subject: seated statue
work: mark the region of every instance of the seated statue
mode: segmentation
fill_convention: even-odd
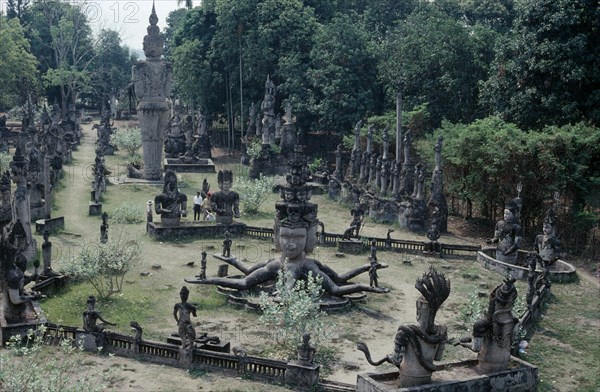
[[[105,325],[115,326],[118,324],[111,323],[104,319],[102,317],[99,312],[95,308],[96,298],[93,296],[89,296],[87,302],[87,309],[83,313],[83,328],[86,332],[95,333],[101,333],[105,330]],[[98,319],[103,323],[98,324]]]
[[[430,271],[417,280],[415,287],[422,295],[417,301],[417,319],[418,325],[400,326],[396,334],[394,352],[377,361],[373,361],[366,343],[358,342],[356,348],[364,353],[368,362],[375,367],[387,362],[399,368],[398,387],[405,387],[430,383],[432,372],[436,371],[436,367],[432,362],[441,360],[447,339],[447,326],[434,324],[436,314],[443,302],[448,298],[450,291],[450,281],[446,279],[444,275],[431,267]]]
[[[187,196],[178,190],[176,173],[171,170],[166,170],[164,177],[164,182],[163,193],[155,197],[154,201],[156,214],[160,215],[162,225],[167,226],[178,226],[180,223],[180,217],[183,217],[187,216],[186,208]]]
[[[297,346],[298,362],[302,363],[300,364],[311,365],[313,362],[316,351],[315,347],[310,344],[310,337],[311,337],[310,333],[304,333],[302,337],[302,343]]]
[[[233,175],[230,170],[218,171],[218,185],[221,190],[211,195],[212,209],[216,214],[216,222],[219,224],[231,224],[233,221],[233,217],[238,218],[240,217],[239,206],[239,193],[230,190],[232,185]]]
[[[333,296],[342,296],[363,291],[382,293],[389,292],[386,288],[377,287],[347,282],[352,278],[360,274],[368,272],[370,268],[370,263],[340,275],[327,265],[317,260],[307,257],[307,253],[312,252],[317,243],[317,228],[319,222],[317,218],[317,205],[309,202],[311,194],[307,189],[306,180],[302,167],[306,165],[306,159],[301,159],[296,152],[296,157],[291,163],[293,169],[292,174],[285,177],[288,184],[286,188],[287,192],[282,192],[283,200],[276,203],[276,215],[274,227],[274,241],[276,248],[281,250],[282,255],[273,259],[258,263],[247,263],[240,261],[233,257],[214,256],[244,272],[245,278],[214,278],[185,280],[189,283],[218,285],[224,287],[240,290],[249,290],[276,279],[280,270],[285,267],[290,273],[292,279],[306,279],[309,273],[321,279],[324,291]],[[377,268],[384,268],[388,265],[380,264]]]
[[[518,323],[518,319],[513,316],[512,311],[515,299],[517,298],[517,291],[514,285],[515,279],[511,277],[505,280],[504,283],[498,286],[491,292],[489,302],[489,308],[484,318],[476,322],[473,327],[473,341],[471,349],[478,353],[479,368],[486,373],[492,373],[508,369],[511,352],[512,343],[514,335],[514,327]]]
[[[517,263],[518,250],[521,242],[521,227],[518,221],[520,207],[516,200],[511,200],[506,206],[504,212],[503,220],[497,222],[495,229],[494,237],[485,241],[488,243],[497,243],[496,259],[513,265]]]
[[[188,303],[189,293],[190,292],[184,285],[180,291],[180,296],[181,302],[175,305],[173,313],[174,318],[177,323],[179,336],[181,340],[181,348],[187,349],[192,348],[196,335],[195,329],[191,320],[191,316],[196,317],[196,307],[193,305]]]

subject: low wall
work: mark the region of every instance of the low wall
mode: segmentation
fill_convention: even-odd
[[[520,250],[518,256],[517,263],[521,265],[515,265],[503,262],[495,259],[496,248],[485,248],[477,253],[477,260],[486,268],[504,274],[511,273],[516,278],[522,280],[526,280],[528,275],[528,269],[525,265],[524,260],[528,252]],[[558,283],[569,283],[577,281],[578,277],[574,266],[562,260],[558,260],[550,269],[550,281]],[[538,265],[536,272],[540,274],[543,272]]]

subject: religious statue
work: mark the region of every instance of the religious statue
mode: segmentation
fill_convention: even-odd
[[[297,346],[297,350],[298,360],[299,363],[305,365],[309,365],[313,364],[314,360],[314,356],[316,352],[316,350],[314,346],[310,344],[310,337],[311,337],[310,333],[304,333],[302,336],[302,343]]]
[[[520,207],[517,200],[515,199],[508,202],[504,210],[503,220],[497,222],[495,229],[494,237],[485,241],[488,243],[497,243],[496,259],[511,264],[516,264],[517,261],[518,251],[521,241],[521,226],[519,225],[518,218],[520,211]]]
[[[351,223],[351,226],[355,226],[355,236],[358,237],[362,224],[363,224],[365,212],[364,209],[360,203],[355,203],[354,207],[351,211],[351,215],[353,216],[353,219]]]
[[[187,196],[183,193],[179,191],[177,183],[177,176],[175,172],[171,170],[166,170],[164,177],[164,182],[163,193],[155,197],[154,203],[156,215],[157,214],[161,216],[161,222],[163,226],[178,226],[180,223],[180,218],[187,216],[186,208]]]
[[[198,279],[202,280],[206,279],[207,258],[207,252],[203,250],[201,254],[202,258],[201,259],[201,267],[200,274],[196,276]]]
[[[223,246],[222,255],[224,257],[231,257],[231,250],[232,240],[231,240],[229,231],[225,231],[225,238],[223,242]]]
[[[488,310],[484,318],[476,322],[473,327],[473,340],[471,349],[478,353],[479,368],[485,373],[492,373],[505,370],[508,368],[511,352],[512,343],[514,335],[514,327],[518,323],[518,319],[513,316],[512,311],[516,297],[517,299],[517,291],[514,285],[516,279],[509,277],[500,285],[495,288],[490,294]]]
[[[187,302],[189,297],[189,291],[185,285],[180,291],[180,296],[181,302],[176,304],[174,307],[173,315],[178,326],[178,331],[181,342],[181,347],[184,349],[189,349],[193,348],[193,344],[196,336],[196,332],[191,320],[191,316],[197,317],[195,306]]]
[[[365,265],[343,274],[338,274],[327,265],[317,260],[309,258],[305,254],[312,252],[317,243],[317,230],[318,226],[317,211],[317,205],[310,202],[311,193],[306,184],[308,178],[307,161],[300,146],[296,146],[294,158],[290,163],[291,167],[290,174],[286,176],[287,185],[283,187],[283,200],[276,203],[276,216],[274,224],[274,242],[277,248],[281,249],[282,255],[268,261],[257,263],[247,263],[240,261],[233,257],[220,259],[240,270],[245,276],[241,278],[210,278],[203,280],[185,280],[189,283],[217,285],[238,290],[247,290],[276,279],[280,270],[284,268],[289,271],[293,280],[304,279],[310,271],[314,276],[322,278],[322,286],[325,291],[333,296],[341,296],[362,291],[382,293],[390,291],[384,288],[376,288],[363,284],[358,284],[347,282],[352,278],[369,270],[370,265]],[[387,265],[381,265],[377,268],[385,268]],[[289,196],[289,201],[285,196],[286,192]]]
[[[372,240],[371,242],[370,251],[370,258],[375,261],[377,261],[377,251],[376,240]]]
[[[108,241],[108,230],[109,226],[108,221],[108,213],[104,212],[101,217],[102,217],[102,222],[100,228],[100,242],[105,245]]]
[[[422,295],[417,301],[417,319],[418,325],[400,326],[396,334],[394,352],[375,362],[371,358],[369,350],[366,344],[361,342],[357,343],[357,348],[364,353],[368,362],[375,367],[387,362],[399,367],[398,387],[405,387],[430,383],[432,373],[437,370],[433,362],[441,360],[447,339],[447,326],[434,324],[436,314],[443,302],[448,298],[450,291],[450,282],[443,274],[436,271],[434,267],[430,267],[430,271],[416,282],[415,287]]]
[[[167,133],[164,145],[164,150],[167,158],[177,158],[182,155],[186,152],[186,138],[184,133],[182,129],[180,119],[178,115],[176,115],[172,118],[168,128],[168,133]]]
[[[370,265],[369,274],[370,284],[369,282],[370,287],[378,287],[378,278],[377,267],[378,263],[376,257],[374,260],[372,256],[368,259],[370,259]]]
[[[53,271],[51,266],[52,250],[52,242],[48,240],[50,233],[46,228],[43,233],[43,240],[42,246],[43,272],[43,276],[54,276],[59,275]]]
[[[239,206],[239,193],[230,190],[232,185],[233,175],[230,170],[218,171],[218,173],[218,185],[221,190],[211,195],[212,209],[217,214],[216,221],[219,224],[229,224],[233,223],[233,217],[238,218],[240,217]]]
[[[546,215],[543,222],[543,234],[537,235],[534,242],[535,251],[536,251],[539,257],[539,261],[542,267],[543,272],[539,284],[549,284],[549,271],[551,267],[559,258],[561,250],[561,242],[556,235],[556,215],[553,204],[547,211]],[[555,203],[558,202],[558,195],[555,195]]]
[[[93,333],[101,333],[105,330],[105,325],[115,326],[118,324],[111,323],[104,319],[99,312],[95,310],[96,298],[93,296],[89,296],[87,302],[87,309],[83,313],[83,328],[86,332]],[[99,320],[103,323],[97,324],[98,320]]]

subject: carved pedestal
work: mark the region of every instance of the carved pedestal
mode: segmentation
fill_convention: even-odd
[[[319,382],[319,377],[320,365],[312,364],[305,364],[298,361],[292,361],[287,364],[285,379],[286,384],[299,388],[302,390],[307,390],[312,391]]]
[[[92,216],[98,216],[102,214],[102,203],[89,202],[89,215]]]

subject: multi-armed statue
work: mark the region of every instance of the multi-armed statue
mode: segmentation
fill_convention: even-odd
[[[276,213],[274,229],[274,240],[276,245],[282,252],[282,256],[264,262],[251,264],[242,262],[233,257],[224,258],[219,256],[220,259],[243,272],[245,276],[241,278],[230,278],[186,279],[187,283],[210,284],[241,290],[245,290],[257,288],[262,284],[276,279],[280,270],[284,268],[288,270],[294,280],[303,279],[310,273],[322,279],[322,286],[325,291],[333,296],[341,296],[363,291],[368,292],[387,292],[388,289],[359,284],[348,283],[350,279],[358,275],[369,271],[371,265],[367,264],[343,274],[338,274],[329,267],[317,260],[309,258],[305,254],[312,252],[317,242],[317,228],[319,222],[317,218],[317,205],[310,202],[311,190],[306,184],[309,174],[306,159],[301,151],[301,147],[296,146],[295,155],[291,165],[291,172],[286,177],[287,185],[282,188],[282,196],[283,200],[276,203]],[[379,268],[387,267],[380,263]]]

